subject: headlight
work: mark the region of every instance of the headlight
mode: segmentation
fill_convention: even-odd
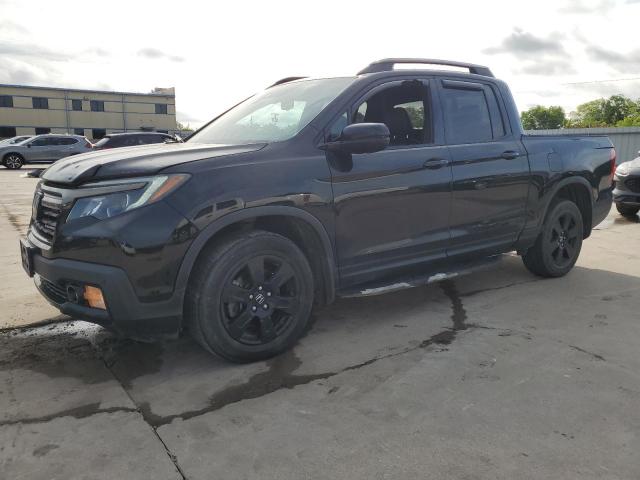
[[[68,216],[67,221],[88,216],[103,220],[157,201],[178,188],[188,179],[190,175],[180,174],[166,175],[144,178],[137,178],[118,181],[99,182],[85,186],[82,197],[77,199]]]
[[[630,172],[630,162],[626,162],[621,164],[616,168],[615,173],[616,175],[623,176],[627,176]]]

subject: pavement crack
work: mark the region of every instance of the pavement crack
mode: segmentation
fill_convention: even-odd
[[[599,361],[606,361],[606,359],[602,356],[579,347],[572,345],[567,345],[571,348],[575,350],[586,354]]]
[[[0,421],[0,427],[19,424],[28,424],[45,423],[63,417],[72,417],[78,419],[82,419],[99,414],[108,413],[126,412],[131,413],[139,411],[134,408],[118,407],[100,409],[100,403],[98,402],[76,407],[51,414],[45,416],[4,421]]]
[[[523,285],[543,281],[546,279],[535,279],[531,280],[510,283],[505,285],[474,290],[460,294],[460,297],[468,297],[491,291],[495,291],[505,289],[516,286]]]
[[[171,451],[169,447],[157,431],[157,426],[150,422],[146,411],[136,401],[131,394],[128,387],[115,373],[112,368],[113,363],[110,364],[107,360],[94,345],[95,352],[98,357],[103,363],[105,367],[111,374],[118,383],[131,402],[136,408],[132,410],[140,414],[143,420],[150,428],[156,438],[163,447],[167,456],[180,476],[182,480],[188,480],[178,461],[177,456]]]

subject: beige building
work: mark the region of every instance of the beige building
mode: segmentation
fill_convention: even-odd
[[[161,89],[157,88],[150,94],[26,86],[0,84],[0,138],[48,133],[66,133],[83,135],[90,139],[97,140],[106,134],[130,131],[157,131],[172,134],[176,133],[175,92],[173,88]]]

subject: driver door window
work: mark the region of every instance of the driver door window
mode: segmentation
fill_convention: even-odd
[[[352,119],[353,123],[385,123],[391,133],[390,146],[405,146],[426,144],[431,143],[431,122],[426,120],[428,111],[426,94],[428,91],[422,82],[406,81],[399,85],[395,85],[379,91],[356,107]]]
[[[395,84],[375,93],[366,100],[357,105],[354,109],[349,123],[346,112],[336,119],[330,127],[327,137],[327,141],[334,141],[338,139],[345,126],[356,123],[385,123],[390,131],[390,147],[396,147],[429,144],[433,142],[430,115],[428,108],[427,89],[422,82],[407,81],[400,84]]]

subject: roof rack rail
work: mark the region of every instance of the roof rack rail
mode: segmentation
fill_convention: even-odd
[[[286,77],[279,80],[274,83],[267,88],[269,88],[282,84],[306,78],[308,78],[304,76],[289,76],[291,77]]]
[[[372,63],[358,72],[358,75],[388,71],[392,71],[395,64],[417,64],[440,65],[467,68],[471,74],[475,74],[484,76],[493,77],[494,76],[488,67],[469,63],[453,61],[433,59],[411,58],[386,58]]]

